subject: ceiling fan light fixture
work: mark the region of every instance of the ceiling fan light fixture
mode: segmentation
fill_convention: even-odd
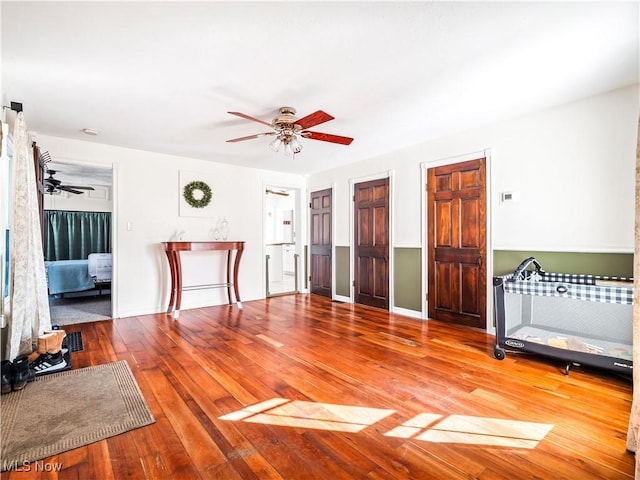
[[[269,148],[275,152],[278,152],[280,148],[282,141],[280,137],[278,136],[269,144]]]
[[[294,154],[293,150],[292,149],[291,143],[290,141],[286,141],[285,144],[284,151],[286,155],[290,156]]]
[[[300,153],[301,149],[302,151],[302,146],[298,141],[296,137],[297,136],[292,136],[290,143],[292,150],[294,154]]]

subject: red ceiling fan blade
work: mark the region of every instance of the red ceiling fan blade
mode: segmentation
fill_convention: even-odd
[[[271,123],[266,122],[262,120],[256,118],[240,112],[226,112],[228,113],[242,118],[260,123],[271,127]]]
[[[334,117],[321,110],[315,112],[300,119],[295,122],[295,124],[300,125],[301,129],[306,129],[334,119]]]
[[[226,140],[226,142],[232,142],[230,143],[243,141],[258,138],[264,136],[274,135],[277,132],[264,132],[266,133],[261,133],[253,135],[242,137]]]
[[[304,131],[302,134],[303,138],[307,138],[315,140],[341,144],[344,145],[350,145],[353,140],[353,138],[318,132]]]

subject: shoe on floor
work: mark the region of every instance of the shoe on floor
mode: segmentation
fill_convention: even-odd
[[[2,360],[1,365],[1,393],[4,394],[10,393],[12,391],[13,375],[13,363],[9,360]]]
[[[41,354],[30,366],[35,373],[36,376],[59,371],[67,368],[67,363],[65,360],[62,350],[61,350],[56,353],[51,353]]]
[[[27,383],[33,381],[36,376],[30,366],[27,355],[22,355],[13,360],[13,367],[12,390],[15,391],[21,390],[25,387]]]

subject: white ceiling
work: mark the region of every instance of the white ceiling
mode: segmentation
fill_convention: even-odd
[[[175,2],[1,2],[3,102],[22,101],[29,130],[44,134],[246,166],[305,174],[368,158],[458,131],[639,82],[639,3],[525,2]],[[321,108],[336,118],[311,130],[356,138],[350,146],[303,139],[303,151],[293,159],[269,150],[270,137],[229,144],[227,139],[268,131],[269,127],[227,114],[236,110],[270,122],[280,106],[293,106],[301,117]],[[83,127],[99,130],[97,138],[83,134]]]

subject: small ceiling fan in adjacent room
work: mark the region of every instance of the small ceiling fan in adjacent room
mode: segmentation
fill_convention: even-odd
[[[309,131],[309,128],[334,119],[334,117],[321,110],[312,113],[302,118],[297,118],[295,109],[291,107],[281,107],[278,114],[270,123],[240,112],[229,112],[227,113],[271,127],[272,131],[227,140],[227,142],[237,142],[254,139],[265,136],[276,136],[269,146],[273,151],[279,151],[280,147],[284,148],[285,153],[292,156],[300,152],[302,148],[300,138],[316,140],[344,145],[352,144],[353,138],[331,134]]]
[[[265,191],[265,192],[267,195],[271,194],[283,196],[289,196],[290,194],[289,192],[281,190],[276,190],[271,188],[267,188]]]
[[[81,194],[89,190],[95,190],[93,186],[66,185],[60,180],[53,177],[58,172],[54,170],[46,170],[48,177],[44,179],[42,187],[43,193],[50,194],[59,194],[63,192],[67,192],[75,194]]]

